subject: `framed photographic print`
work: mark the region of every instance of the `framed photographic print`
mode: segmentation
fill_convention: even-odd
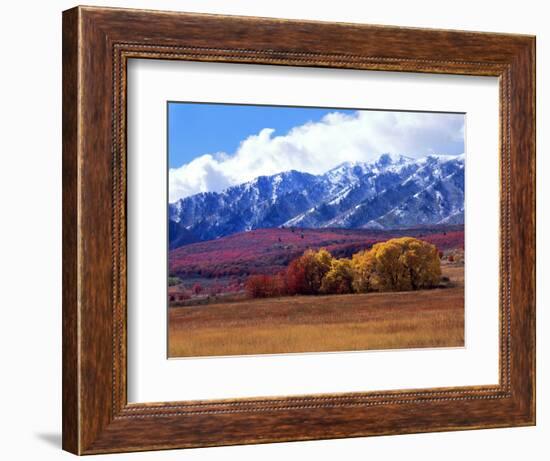
[[[203,103],[168,102],[168,197],[169,204],[168,357],[181,357],[464,346],[464,114]]]
[[[528,425],[535,424],[535,39],[527,36],[87,7],[77,7],[63,13],[63,447],[71,453],[85,454]]]

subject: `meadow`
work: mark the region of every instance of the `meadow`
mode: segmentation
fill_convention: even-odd
[[[171,307],[169,311],[168,334],[168,357],[185,357],[337,351],[348,351],[436,347],[462,347],[464,343],[464,264],[445,261],[442,265],[442,274],[448,281],[445,287],[413,291],[317,296],[299,296],[259,299],[245,299],[201,306]]]

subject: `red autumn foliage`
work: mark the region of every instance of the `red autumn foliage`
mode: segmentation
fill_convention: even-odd
[[[289,265],[285,273],[286,290],[289,295],[294,295],[302,293],[306,293],[308,289],[306,281],[306,266],[304,262],[303,258],[295,258]]]
[[[463,248],[464,244],[463,226],[449,226],[444,228],[439,227],[390,231],[363,229],[301,229],[297,232],[287,228],[279,228],[261,229],[240,233],[214,240],[186,245],[170,251],[169,256],[170,273],[183,277],[215,278],[226,277],[246,277],[256,274],[276,274],[286,269],[292,260],[303,254],[306,249],[326,248],[336,258],[348,257],[357,252],[371,247],[375,243],[399,236],[418,236],[422,234],[422,239],[436,245],[440,251],[455,248]]]
[[[280,296],[285,294],[285,286],[283,277],[280,275],[254,275],[249,277],[245,285],[245,289],[248,295],[249,296],[255,298],[263,298]]]
[[[191,298],[191,293],[186,290],[180,290],[176,291],[173,291],[169,292],[169,302],[174,302],[183,301],[187,300]]]
[[[371,248],[374,244],[396,236],[420,236],[424,240],[433,244],[447,255],[449,250],[464,248],[464,237],[463,226],[436,227],[388,231],[367,229],[301,229],[277,228],[253,230],[210,241],[191,244],[170,251],[169,258],[170,274],[180,277],[190,294],[197,296],[204,294],[216,296],[226,293],[236,293],[246,291],[249,296],[279,296],[279,294],[312,294],[312,284],[319,276],[309,276],[306,262],[297,260],[309,249],[314,250],[325,248],[336,258],[349,258],[355,253]],[[254,279],[255,276],[269,276]],[[184,282],[189,279],[189,286]]]

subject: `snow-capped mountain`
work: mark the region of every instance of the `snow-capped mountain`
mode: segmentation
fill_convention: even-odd
[[[464,224],[464,156],[431,155],[421,159],[413,159],[400,155],[383,154],[374,162],[346,162],[318,176],[293,170],[270,176],[261,176],[249,182],[231,187],[222,192],[201,193],[181,199],[169,205],[170,233],[170,247],[174,248],[193,241],[208,240],[239,232],[260,228],[287,226],[318,228],[332,227],[349,228],[377,228],[386,229],[439,224]]]

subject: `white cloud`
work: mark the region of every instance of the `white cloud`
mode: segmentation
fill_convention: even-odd
[[[266,128],[242,141],[235,153],[205,154],[178,168],[169,169],[169,201],[173,201],[199,192],[220,191],[230,186],[248,181],[258,176],[269,175],[293,169],[319,175],[345,161],[370,161],[387,152],[406,155],[412,157],[422,157],[430,153],[455,154],[464,152],[464,115],[454,114],[368,111],[359,111],[351,115],[338,112],[328,113],[320,122],[308,123],[294,128],[285,135],[275,136],[272,128]]]

